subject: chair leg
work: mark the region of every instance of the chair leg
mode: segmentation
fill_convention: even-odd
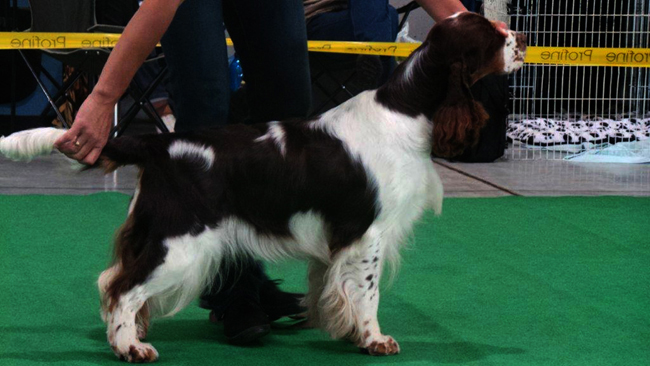
[[[140,109],[143,109],[148,116],[154,120],[154,124],[163,132],[170,132],[155,111],[155,109],[149,100],[149,96],[162,81],[167,71],[167,67],[164,67],[143,93],[143,91],[137,83],[138,82],[132,81],[128,89],[128,93],[134,100],[134,104],[128,109],[126,113],[112,129],[111,134],[117,136],[121,135]]]
[[[66,100],[72,103],[73,102],[70,98],[68,93],[74,84],[83,74],[83,73],[79,71],[75,71],[67,81],[61,87],[54,81],[52,77],[45,69],[41,69],[41,70],[59,90],[52,98],[57,106],[64,100]],[[42,119],[45,119],[48,115],[51,109],[47,106],[45,106],[42,111],[40,115]]]
[[[147,115],[151,119],[152,119],[157,128],[164,133],[169,133],[170,131],[164,123],[148,97],[162,79],[160,76],[160,80],[152,82],[153,87],[152,89],[151,85],[144,93],[141,93],[140,101],[140,105],[142,109]],[[139,86],[136,82],[136,89],[139,90]]]
[[[112,130],[113,130],[117,127],[119,120],[119,101],[117,101],[114,107],[113,126]],[[111,137],[118,137],[118,135],[116,131],[115,132],[111,131]]]
[[[42,82],[39,77],[36,73],[33,67],[27,59],[22,51],[23,50],[18,50],[18,51],[41,89],[47,98],[48,102],[55,112],[57,116],[57,118],[62,124],[65,128],[69,128],[69,125],[65,119],[61,114],[58,108],[52,99],[49,93]]]
[[[138,111],[139,111],[140,107],[138,103],[134,103],[121,118],[119,118],[117,122],[114,121],[114,125],[110,132],[110,136],[114,137],[118,137],[122,135],[125,129],[133,118],[134,118]]]
[[[47,70],[43,68],[41,68],[41,72],[54,86],[57,90],[60,90],[62,88],[61,86]],[[57,99],[55,98],[54,98],[55,100]]]
[[[166,125],[164,123],[159,115],[148,99],[143,107],[143,110],[147,115],[150,119],[152,119],[157,128],[164,133],[168,133],[170,132]]]
[[[313,110],[317,113],[321,113],[326,106],[330,103],[337,105],[341,103],[337,98],[341,92],[346,92],[348,95],[348,99],[356,95],[349,91],[346,85],[353,79],[356,73],[351,74],[341,82],[337,78],[333,76],[329,72],[317,74],[319,77],[323,75],[327,76],[337,84],[338,84],[339,88],[334,91],[330,94],[328,90],[322,85],[318,79],[314,79],[312,84],[320,89],[328,98],[327,100],[322,103],[316,108]]]

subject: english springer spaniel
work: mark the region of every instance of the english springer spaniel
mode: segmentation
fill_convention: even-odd
[[[309,260],[309,289],[305,299],[309,321],[330,333],[333,338],[347,338],[372,355],[388,355],[400,352],[397,341],[381,332],[377,317],[380,278],[385,263],[397,263],[400,244],[411,231],[414,223],[426,209],[441,213],[444,189],[431,161],[432,150],[439,156],[454,156],[475,142],[487,116],[482,106],[471,98],[470,85],[487,74],[513,72],[522,66],[526,47],[524,36],[511,31],[504,37],[489,20],[473,13],[462,13],[434,25],[424,43],[396,69],[389,81],[377,90],[367,91],[312,120],[276,121],[254,126],[235,125],[204,132],[116,138],[108,142],[97,165],[109,171],[130,163],[140,167],[139,180],[127,218],[116,239],[114,264],[100,275],[98,280],[109,342],[115,355],[130,362],[154,362],[159,355],[151,344],[140,342],[145,337],[150,316],[169,316],[181,310],[209,286],[223,258],[234,261],[241,252],[271,261],[287,256]],[[62,130],[38,129],[17,133],[0,141],[0,151],[8,157],[26,160],[37,155],[49,153]]]

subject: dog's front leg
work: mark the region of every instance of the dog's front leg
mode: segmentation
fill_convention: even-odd
[[[379,298],[379,284],[384,256],[381,239],[381,235],[372,235],[378,231],[370,229],[359,241],[337,253],[326,273],[326,282],[319,305],[322,326],[335,338],[346,337],[350,339],[358,346],[372,355],[389,355],[398,353],[400,349],[392,337],[382,334],[380,328],[377,317]]]
[[[401,352],[398,343],[390,336],[382,334],[380,328],[377,315],[379,299],[379,292],[377,285],[379,279],[373,277],[377,282],[376,284],[372,279],[367,286],[373,285],[373,287],[366,287],[364,291],[364,295],[358,305],[360,318],[357,326],[359,327],[359,339],[357,345],[371,355],[391,355]]]
[[[380,295],[379,286],[382,269],[383,259],[383,254],[381,248],[381,244],[377,239],[377,244],[372,247],[372,250],[366,252],[360,270],[363,282],[357,286],[361,295],[357,301],[358,317],[357,322],[358,334],[357,344],[361,349],[366,351],[371,355],[390,355],[399,353],[400,349],[398,343],[390,336],[382,334],[380,328],[377,315]]]

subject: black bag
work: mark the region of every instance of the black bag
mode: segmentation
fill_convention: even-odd
[[[506,140],[506,131],[507,117],[509,113],[508,104],[509,100],[508,81],[507,75],[490,75],[480,80],[473,85],[471,89],[475,100],[481,103],[490,117],[486,124],[480,132],[479,141],[475,146],[467,148],[461,155],[453,158],[451,160],[463,162],[492,162],[504,155],[507,143]]]
[[[490,117],[483,129],[481,130],[479,140],[475,146],[468,148],[459,156],[452,158],[451,160],[463,162],[491,162],[503,156],[507,145],[506,138],[506,131],[507,117],[509,113],[508,105],[509,101],[508,79],[508,75],[490,75],[476,82],[471,89],[475,100],[479,101],[483,106]],[[483,1],[475,0],[460,0],[468,10],[482,13]]]
[[[11,80],[13,72],[16,81],[15,90],[15,100],[19,101],[27,97],[33,93],[37,86],[37,82],[32,76],[27,66],[19,54],[17,50],[4,50],[0,52],[0,80],[2,80],[0,88],[0,104],[11,102]],[[0,6],[0,31],[13,31],[13,23],[16,29],[25,29],[29,27],[31,22],[30,12],[26,9],[17,9],[14,15],[9,7]],[[33,64],[40,63],[41,55],[40,51],[24,51],[26,58]]]

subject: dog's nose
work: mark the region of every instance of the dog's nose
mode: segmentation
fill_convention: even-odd
[[[521,51],[525,51],[527,46],[526,41],[526,37],[524,34],[518,33],[516,35],[516,41],[517,49],[518,47]]]

